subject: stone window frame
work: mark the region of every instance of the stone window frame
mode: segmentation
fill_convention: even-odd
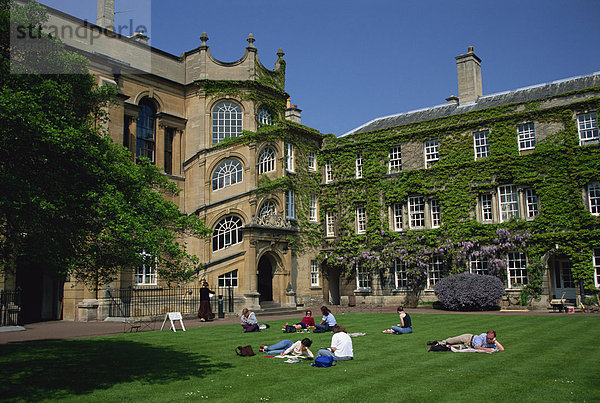
[[[425,210],[426,202],[424,196],[417,195],[415,196],[410,196],[408,199],[408,221],[410,229],[425,229],[426,224],[425,219]],[[415,208],[422,207],[418,209]]]
[[[577,114],[577,123],[579,139],[579,144],[581,145],[598,143],[599,139],[599,132],[598,123],[597,112],[587,112],[583,113]]]
[[[393,263],[393,267],[392,268],[394,272],[394,284],[395,290],[404,291],[409,291],[413,289],[409,286],[408,277],[408,273],[406,263],[399,259],[395,259]]]
[[[473,132],[474,155],[476,160],[489,157],[490,153],[489,135],[490,131],[486,129]]]
[[[429,201],[430,215],[431,224],[431,228],[438,228],[442,225],[441,216],[441,211],[440,204],[438,199],[430,199]]]
[[[358,153],[356,154],[355,165],[355,178],[360,180],[363,176],[363,168],[362,153]]]
[[[356,207],[356,234],[365,234],[367,230],[367,226],[366,228],[367,223],[366,208],[364,205],[360,205]]]
[[[596,216],[600,216],[600,182],[591,182],[586,185],[585,190],[586,195],[585,196],[588,210],[592,215]]]
[[[244,169],[242,161],[236,158],[227,158],[220,162],[215,168],[211,177],[212,186],[211,187],[213,191],[215,191],[229,187],[243,182],[243,171]]]
[[[425,167],[426,168],[430,168],[438,162],[440,158],[439,151],[439,139],[431,139],[433,140],[428,140],[424,142]]]
[[[311,287],[320,287],[320,278],[319,265],[317,260],[311,260],[310,263],[310,277]]]
[[[295,194],[294,190],[286,190],[285,194],[286,210],[286,219],[290,219],[294,220],[296,218],[295,211]]]
[[[243,241],[243,234],[242,229],[243,225],[243,221],[238,215],[227,215],[219,220],[213,229],[212,244],[212,252],[217,252],[238,244]]]
[[[241,105],[231,100],[223,100],[215,103],[215,104],[211,110],[211,120],[212,142],[213,145],[218,144],[228,138],[237,137],[242,136],[243,126],[243,115],[244,111]]]
[[[268,146],[263,149],[259,155],[258,160],[258,174],[262,174],[275,171],[276,167],[276,151],[272,147]]]
[[[471,254],[468,259],[468,268],[470,273],[475,274],[480,274],[485,275],[489,274],[489,263],[487,257],[484,256]]]
[[[236,269],[223,274],[222,274],[218,276],[218,287],[221,288],[231,287],[234,288],[238,288],[239,281],[238,272],[239,274],[238,269]]]
[[[592,255],[592,264],[595,269],[595,273],[594,277],[595,285],[596,288],[600,288],[600,247],[596,248],[593,248]]]
[[[526,209],[525,213],[528,220],[532,220],[539,215],[539,198],[535,189],[533,188],[526,188],[525,191],[525,204]]]
[[[157,258],[143,250],[141,254],[142,258],[142,263],[138,266],[136,268],[134,276],[134,282],[135,286],[150,286],[157,285],[158,278],[156,264]]]
[[[517,126],[518,146],[519,152],[521,152],[535,149],[536,141],[536,136],[535,123],[529,122]]]
[[[325,214],[326,237],[335,237],[335,217],[333,213],[329,211],[328,210]]]
[[[397,145],[390,148],[388,158],[389,156],[388,171],[389,174],[401,172],[402,168],[402,149],[401,145]]]
[[[527,261],[527,256],[525,252],[508,252],[506,259],[507,281],[507,285],[509,289],[520,289],[528,284]]]
[[[312,194],[314,195],[310,195],[309,216],[309,221],[313,222],[317,222],[319,221],[318,208],[318,195]]]
[[[277,205],[275,201],[271,199],[267,199],[269,200],[264,201],[261,206],[259,210],[258,217],[261,218],[264,216],[269,215],[276,215],[277,213]]]
[[[357,263],[355,268],[356,284],[356,292],[370,292],[372,288],[372,280],[370,270]]]
[[[295,161],[294,148],[294,144],[292,143],[286,143],[286,171],[291,172],[295,172]]]

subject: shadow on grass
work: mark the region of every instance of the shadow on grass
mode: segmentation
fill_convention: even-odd
[[[193,378],[202,378],[231,367],[231,364],[210,362],[209,357],[191,352],[184,352],[167,347],[157,346],[141,342],[117,340],[72,340],[68,341],[36,342],[0,346],[0,399],[23,399],[28,401],[86,394],[98,389],[107,389],[117,384],[136,381],[151,384],[161,384]]]

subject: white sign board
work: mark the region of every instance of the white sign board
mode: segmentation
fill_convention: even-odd
[[[180,312],[171,312],[166,314],[165,318],[162,325],[161,330],[162,331],[167,320],[168,318],[170,322],[170,330],[176,333],[176,329],[174,321],[179,321],[182,329],[184,331],[186,331],[185,327],[183,323],[182,316]]]

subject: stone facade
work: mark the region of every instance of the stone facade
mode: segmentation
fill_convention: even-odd
[[[144,44],[143,36],[124,37],[104,28],[111,23],[111,1],[99,1],[99,27],[50,8],[50,25],[86,30],[93,41],[72,37],[61,38],[68,46],[90,59],[90,70],[100,84],[118,87],[119,101],[110,108],[107,128],[113,140],[129,149],[133,156],[148,155],[182,191],[171,200],[186,214],[196,214],[216,233],[227,218],[236,221],[235,241],[214,239],[185,239],[190,252],[198,256],[204,268],[199,274],[214,287],[235,282],[235,312],[244,307],[259,311],[264,303],[274,303],[287,307],[316,306],[324,303],[393,305],[435,300],[432,287],[425,288],[418,296],[395,284],[394,273],[387,268],[372,276],[370,288],[360,288],[352,271],[326,265],[322,259],[335,244],[339,237],[324,238],[324,213],[318,210],[315,228],[323,234],[322,243],[292,247],[292,243],[304,239],[298,217],[289,218],[286,191],[260,192],[261,181],[293,177],[305,172],[310,153],[319,156],[333,152],[325,148],[322,134],[300,124],[300,109],[289,103],[289,95],[283,91],[284,53],[278,50],[274,70],[266,69],[259,60],[252,33],[239,61],[227,63],[216,60],[211,54],[207,35],[203,33],[197,48],[177,57]],[[402,150],[402,173],[427,169],[423,138],[441,138],[445,129],[429,129],[426,124],[448,117],[510,104],[513,110],[505,115],[507,119],[527,108],[527,102],[536,101],[538,109],[560,108],[567,111],[572,104],[600,95],[600,75],[554,84],[545,89],[528,89],[505,94],[483,96],[481,85],[481,61],[470,48],[468,53],[457,57],[459,97],[450,97],[447,105],[371,121],[342,137],[349,141],[358,140],[367,133],[374,142],[383,130],[403,130],[412,124],[425,123],[424,129],[415,131],[414,139],[398,143]],[[110,315],[110,289],[167,287],[158,279],[140,281],[134,268],[100,290],[89,290],[72,278],[64,284],[61,305],[63,320],[101,320]],[[257,132],[265,99],[285,107],[269,111],[272,120],[287,129],[288,137],[234,143],[225,147],[217,147],[214,138],[218,106],[225,102],[239,109],[242,130]],[[533,302],[538,307],[545,307],[548,299],[556,294],[554,271],[562,257],[557,255],[546,259],[542,297]],[[565,128],[565,122],[545,120],[536,124],[535,140],[541,144]],[[151,110],[151,138],[147,149],[140,150],[138,131],[143,126],[144,110]],[[223,185],[215,185],[215,173],[229,160],[239,167],[239,176],[228,176]],[[386,229],[394,232],[392,205],[380,194],[378,200],[384,206],[379,215]],[[274,153],[272,169],[259,174],[260,156],[268,148]],[[432,199],[424,197],[424,230],[433,228]],[[490,192],[493,222],[500,218],[498,192]],[[518,195],[521,216],[526,216],[526,193],[520,187]],[[475,205],[468,219],[482,222],[481,209]],[[512,288],[505,302],[514,306],[519,291]],[[313,184],[326,195],[329,191],[324,178]],[[466,127],[455,139],[473,137],[473,128]],[[296,208],[307,208],[302,201],[306,195],[294,194]],[[410,231],[410,218],[404,206],[402,226]],[[496,130],[486,120],[482,119],[477,130]],[[301,169],[289,169],[290,150]],[[274,208],[275,214],[260,214],[267,204]],[[322,166],[315,162],[314,168],[323,175]],[[336,220],[336,235],[343,226]],[[223,88],[214,90],[213,83],[222,84]],[[447,124],[453,131],[459,123]],[[573,286],[573,296],[581,292]],[[342,144],[337,151],[346,152]],[[521,155],[533,152],[525,149]]]

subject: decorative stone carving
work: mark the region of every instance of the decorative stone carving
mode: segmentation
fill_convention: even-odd
[[[292,227],[291,223],[287,220],[278,215],[274,214],[267,214],[260,217],[258,217],[252,220],[252,224],[257,226],[277,228],[282,228],[291,229]]]

